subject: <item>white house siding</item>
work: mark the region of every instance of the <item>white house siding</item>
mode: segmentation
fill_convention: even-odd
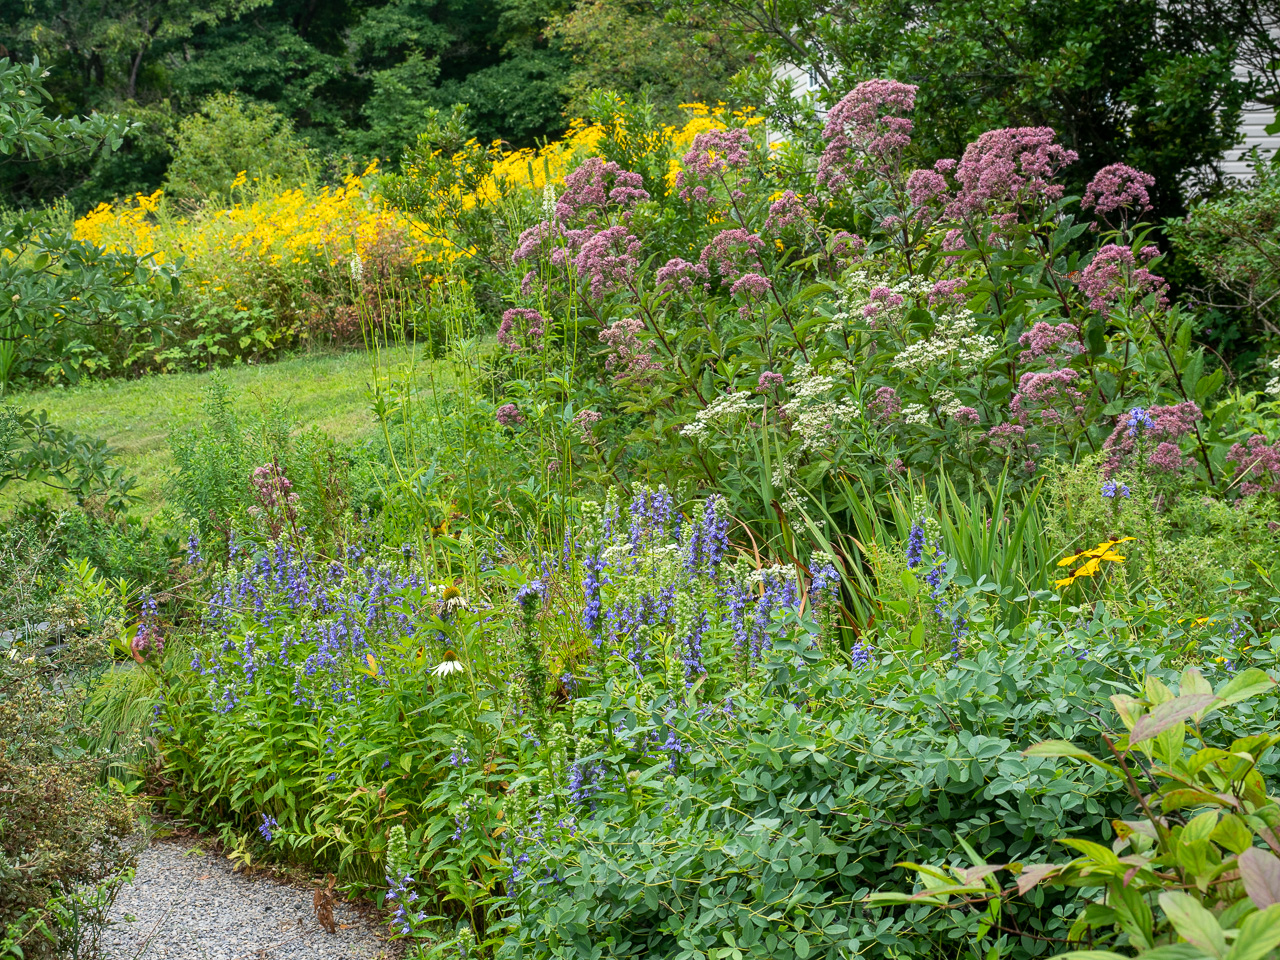
[[[1240,130],[1243,138],[1243,144],[1230,150],[1221,165],[1224,175],[1233,178],[1247,178],[1251,173],[1246,158],[1250,151],[1256,147],[1262,155],[1273,154],[1280,148],[1280,134],[1267,134],[1266,127],[1276,121],[1276,113],[1274,109],[1260,104],[1250,104],[1246,106]]]

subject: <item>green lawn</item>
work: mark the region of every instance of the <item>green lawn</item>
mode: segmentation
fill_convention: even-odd
[[[103,437],[117,452],[117,461],[139,477],[140,512],[151,514],[164,504],[164,482],[172,461],[167,438],[172,431],[191,427],[200,421],[203,389],[210,379],[208,372],[150,376],[136,380],[111,380],[13,394],[8,399],[18,409],[45,409],[53,422],[83,434]],[[229,367],[221,371],[246,412],[274,401],[284,401],[301,427],[316,426],[337,439],[358,439],[374,431],[368,390],[372,366],[366,352],[308,354],[265,365]],[[7,505],[49,490],[16,483],[0,493],[0,503]],[[384,351],[381,364],[399,364],[410,360],[410,349]]]

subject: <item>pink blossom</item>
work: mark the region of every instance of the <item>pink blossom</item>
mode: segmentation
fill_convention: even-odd
[[[1139,256],[1145,263],[1160,256],[1160,251],[1157,245],[1146,245],[1141,248]]]
[[[877,389],[874,397],[868,404],[868,409],[875,418],[882,422],[890,422],[901,410],[901,403],[894,388],[886,386]]]
[[[532,349],[541,349],[545,320],[537,310],[525,308],[513,308],[505,311],[497,335],[498,342],[514,353],[527,345]]]
[[[922,169],[917,169],[911,173],[907,180],[906,189],[911,202],[917,206],[924,206],[947,192],[948,186],[944,177],[938,172]]]
[[[866,241],[858,235],[839,230],[831,237],[831,252],[834,257],[852,257],[861,252],[866,247]]]
[[[1021,425],[1006,422],[997,425],[988,431],[987,435],[993,446],[1000,448],[1008,448],[1011,452],[1015,444],[1025,440],[1026,430]]]
[[[662,367],[661,363],[653,358],[637,334],[645,328],[643,321],[633,318],[613,322],[608,328],[600,332],[598,339],[612,348],[606,360],[606,369],[614,371],[616,380],[638,385],[649,382]]]
[[[1116,163],[1101,168],[1088,186],[1081,205],[1084,209],[1093,208],[1103,216],[1121,208],[1131,208],[1141,213],[1151,209],[1148,191],[1155,183],[1155,177],[1122,163]]]
[[[724,283],[730,283],[729,276],[735,277],[744,272],[762,269],[760,254],[765,246],[760,237],[741,228],[731,228],[722,231],[703,248],[700,258],[700,264],[709,271],[712,264],[716,266]]]
[[[706,266],[700,263],[695,264],[680,258],[673,258],[656,271],[656,283],[660,289],[672,292],[677,289],[688,292],[696,282],[698,277],[704,280],[709,277],[709,271]]]
[[[756,391],[758,393],[764,393],[774,388],[781,388],[784,383],[784,379],[782,375],[775,372],[766,371],[761,374],[758,380]]]
[[[518,237],[516,250],[512,256],[512,262],[517,264],[524,260],[534,259],[547,250],[556,232],[555,228],[550,221],[542,221],[523,231]]]
[[[910,143],[914,123],[904,115],[913,109],[917,87],[891,80],[873,79],[859,84],[829,112],[823,132],[827,144],[819,164],[817,183],[838,194],[853,174],[869,167],[879,170],[888,170]]]
[[[557,216],[564,221],[571,220],[580,213],[602,212],[609,204],[625,208],[651,198],[643,186],[643,177],[639,174],[623,169],[614,161],[606,162],[598,157],[590,157],[579,167],[565,177],[566,192],[558,199],[556,206]]]
[[[1156,305],[1162,309],[1168,307],[1167,284],[1164,279],[1137,265],[1133,255],[1129,248],[1115,244],[1107,244],[1098,250],[1090,264],[1083,270],[1076,282],[1081,291],[1089,300],[1091,308],[1105,314],[1109,313],[1112,306],[1129,292],[1139,299],[1152,292],[1156,294]]]
[[[584,242],[574,261],[579,276],[589,283],[592,297],[597,299],[624,282],[639,265],[638,255],[640,248],[640,241],[630,234],[625,226],[616,225],[597,232]]]
[[[904,462],[901,458],[895,458],[894,460],[888,463],[887,468],[889,474],[894,475],[899,475],[905,473],[906,469]]]
[[[1032,328],[1019,337],[1019,344],[1025,349],[1018,357],[1018,363],[1028,364],[1047,356],[1050,367],[1057,367],[1057,353],[1061,347],[1061,352],[1070,356],[1077,354],[1083,350],[1078,327],[1070,323],[1051,324],[1041,321],[1034,324]]]
[[[1066,368],[1043,372],[1024,373],[1019,379],[1017,392],[1012,397],[1009,408],[1012,415],[1020,424],[1026,424],[1030,416],[1037,416],[1042,423],[1051,425],[1065,422],[1067,414],[1079,416],[1083,413],[1085,397],[1075,386],[1077,371]]]
[[[1133,454],[1140,438],[1146,437],[1159,441],[1173,442],[1191,433],[1201,416],[1201,409],[1192,401],[1173,405],[1152,407],[1148,409],[1135,408],[1120,415],[1112,433],[1103,444],[1103,453],[1107,455],[1103,465],[1103,476],[1109,479]],[[1173,458],[1168,450],[1161,451],[1162,443],[1148,459],[1149,464],[1161,470],[1181,469],[1190,465],[1191,461]]]
[[[521,292],[523,296],[530,296],[532,291],[534,282],[537,278],[537,270],[531,269],[524,274],[521,281]]]
[[[980,415],[976,408],[966,406],[962,406],[953,413],[953,419],[962,424],[977,425],[980,421]]]
[[[584,440],[589,441],[592,439],[594,426],[601,418],[601,414],[591,410],[583,410],[574,416],[574,423],[579,429]]]
[[[507,403],[498,408],[496,412],[496,419],[499,424],[504,427],[514,427],[525,423],[525,417],[514,403]]]
[[[814,199],[802,200],[793,190],[786,190],[782,196],[771,204],[765,226],[766,230],[780,231],[789,227],[804,228],[808,222],[808,212],[815,204]]]
[[[1184,464],[1184,460],[1181,449],[1174,443],[1166,441],[1160,443],[1148,458],[1148,463],[1157,470],[1168,473],[1175,473],[1181,470]]]
[[[1226,460],[1235,463],[1235,474],[1237,478],[1246,477],[1250,479],[1240,484],[1241,496],[1248,497],[1264,492],[1280,493],[1280,443],[1268,444],[1266,436],[1254,435],[1244,444],[1236,443],[1229,450]]]
[[[1079,158],[1075,152],[1055,143],[1056,133],[1049,127],[1021,127],[989,131],[968,145],[954,172],[961,190],[949,210],[953,215],[981,212],[991,203],[1032,204],[1042,200],[1053,201],[1061,198],[1064,188],[1051,182],[1061,169]]]
[[[940,280],[935,283],[929,295],[929,305],[935,305],[946,302],[963,303],[965,299],[964,290],[967,281],[961,277],[947,280]]]
[[[690,149],[682,158],[683,167],[677,174],[676,186],[680,188],[679,196],[684,200],[705,202],[711,199],[709,190],[697,183],[720,177],[726,170],[743,168],[749,164],[754,143],[749,132],[742,128],[713,128],[695,136]]]

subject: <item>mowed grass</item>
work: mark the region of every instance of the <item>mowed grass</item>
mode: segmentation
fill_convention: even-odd
[[[7,399],[17,409],[47,410],[50,421],[84,435],[102,437],[116,452],[115,461],[138,477],[139,513],[152,514],[164,506],[164,487],[173,465],[167,436],[174,431],[189,429],[201,422],[204,390],[212,376],[207,372],[148,376],[138,380],[108,380],[11,394]],[[361,349],[349,352],[304,355],[262,365],[230,367],[219,371],[229,385],[240,412],[254,412],[274,403],[284,403],[299,428],[317,427],[339,440],[358,440],[373,434],[375,429],[369,389],[373,374],[370,356]],[[7,506],[38,496],[60,499],[54,490],[32,484],[12,484],[0,494],[0,504]],[[410,362],[414,353],[408,348],[384,351],[379,359],[382,369]]]

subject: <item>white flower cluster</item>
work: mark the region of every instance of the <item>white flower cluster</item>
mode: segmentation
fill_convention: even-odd
[[[1280,400],[1280,376],[1274,376],[1268,382],[1265,388],[1266,393]],[[1280,375],[1280,356],[1268,363],[1269,368]]]
[[[849,374],[848,364],[838,361],[830,367],[834,376],[815,374],[806,364],[797,369],[791,388],[792,398],[787,407],[787,415],[792,418],[792,431],[800,437],[802,449],[813,451],[829,445],[832,432],[837,425],[857,419],[860,411],[848,398],[832,399],[829,393],[846,383],[840,377]]]
[[[880,286],[887,287],[891,292],[905,298],[902,306],[894,308],[882,306],[882,312],[876,314],[881,319],[891,312],[907,310],[912,304],[912,298],[920,299],[929,295],[933,288],[933,283],[922,277],[905,277],[891,283],[882,278],[872,278],[862,269],[846,272],[837,300],[837,312],[832,316],[836,323],[861,322],[866,321],[865,308],[873,302],[869,295],[872,288]]]
[[[998,344],[993,337],[976,333],[977,325],[971,311],[964,309],[952,316],[940,319],[931,336],[907,346],[892,361],[893,366],[903,370],[924,371],[947,365],[954,369],[961,367],[972,369],[982,365],[998,351]]]
[[[924,405],[915,403],[910,403],[903,406],[901,416],[904,423],[910,425],[926,425],[929,420],[929,411]]]
[[[775,564],[766,568],[753,570],[747,574],[746,581],[748,585],[762,584],[767,581],[796,580],[796,571],[794,567]]]
[[[718,396],[695,415],[693,422],[681,428],[681,435],[689,438],[700,439],[706,436],[711,425],[718,423],[731,422],[742,416],[750,415],[758,409],[757,397],[745,390]]]
[[[939,411],[944,415],[948,417],[954,417],[965,405],[956,396],[951,390],[939,389],[934,395],[936,404]]]

